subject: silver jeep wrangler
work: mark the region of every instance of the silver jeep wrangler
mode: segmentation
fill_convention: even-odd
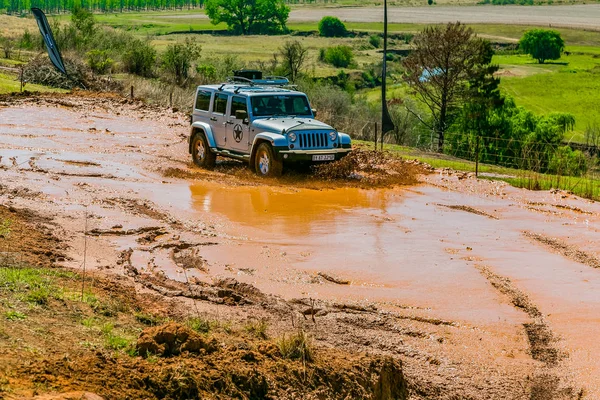
[[[215,85],[204,85],[197,88],[193,113],[191,117],[191,132],[189,140],[189,150],[195,164],[206,169],[214,168],[217,155],[245,161],[261,176],[281,176],[284,163],[296,162],[317,163],[337,160],[351,152],[351,140],[347,134],[337,132],[334,128],[315,119],[315,110],[311,109],[307,96],[301,92],[284,88],[289,84],[286,78],[276,77],[267,77],[263,79],[260,71],[246,70],[236,72],[234,77],[226,83]]]

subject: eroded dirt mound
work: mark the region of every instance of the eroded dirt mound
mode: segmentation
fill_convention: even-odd
[[[138,339],[136,347],[140,355],[144,356],[150,354],[165,356],[177,355],[183,352],[198,353],[203,351],[208,352],[216,351],[216,343],[214,341],[208,341],[192,330],[180,324],[173,322],[169,323],[161,326],[148,328],[143,331]]]

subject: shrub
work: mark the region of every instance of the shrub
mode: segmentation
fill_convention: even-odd
[[[349,66],[352,62],[354,57],[352,50],[349,46],[340,45],[332,47],[326,49],[324,53],[324,61],[336,67],[341,68],[345,68]]]
[[[372,47],[377,48],[379,48],[381,45],[381,37],[378,35],[371,35],[369,39],[369,43]]]
[[[196,66],[196,71],[201,82],[201,84],[214,83],[217,79],[217,71],[214,65],[208,64],[203,64]]]
[[[570,146],[560,146],[556,151],[550,160],[548,167],[548,172],[559,175],[568,176],[582,176],[587,170],[587,161],[585,156],[581,151],[577,150],[574,151]]]
[[[188,38],[184,43],[177,43],[169,45],[162,57],[162,65],[165,70],[174,76],[175,81],[178,85],[182,85],[186,83],[189,77],[189,72],[193,62],[197,60],[200,55],[201,47]]]
[[[21,49],[25,49],[29,50],[33,49],[35,45],[34,42],[33,37],[29,31],[30,30],[26,29],[21,37],[20,41],[19,42],[19,46]]]
[[[347,35],[347,30],[343,22],[339,18],[331,16],[324,16],[320,21],[318,27],[320,35],[326,37],[343,37]]]
[[[88,64],[92,71],[98,74],[104,74],[110,71],[115,61],[108,56],[108,52],[105,50],[93,50],[86,53],[87,59]]]
[[[144,42],[140,40],[136,40],[131,42],[123,55],[123,59],[122,59],[125,70],[129,73],[145,77],[152,77],[156,60],[156,51],[148,42]]]

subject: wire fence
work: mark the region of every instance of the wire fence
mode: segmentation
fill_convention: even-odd
[[[442,152],[438,152],[438,137],[430,133],[418,132],[390,132],[383,136],[378,122],[349,117],[336,118],[336,122],[340,125],[355,139],[371,142],[376,149],[383,149],[383,143],[387,144],[386,149],[404,157],[417,158],[428,163],[437,168],[448,167],[452,169],[474,173],[478,177],[504,180],[516,186],[534,190],[544,190],[557,189],[564,190],[589,199],[600,200],[600,175],[599,150],[597,146],[565,143],[557,143],[493,136],[453,133],[447,133],[444,138]]]

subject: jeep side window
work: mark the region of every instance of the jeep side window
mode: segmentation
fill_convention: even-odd
[[[227,102],[228,96],[225,94],[220,93],[216,93],[214,97],[213,104],[213,113],[217,113],[225,115],[226,111]]]
[[[211,95],[212,93],[209,91],[203,90],[199,90],[198,93],[196,100],[195,108],[198,110],[205,111],[209,111]]]
[[[231,104],[230,116],[234,118],[235,118],[236,113],[238,110],[245,111],[247,114],[247,107],[246,98],[237,96],[233,96]]]

